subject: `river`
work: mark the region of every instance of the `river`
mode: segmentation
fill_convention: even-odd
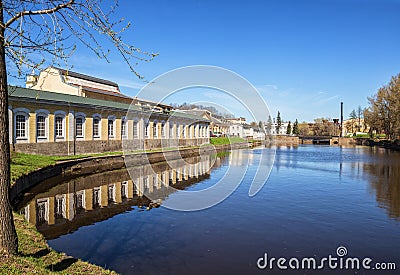
[[[126,170],[113,171],[55,183],[46,192],[27,194],[20,211],[44,234],[50,246],[56,250],[124,274],[325,274],[343,274],[344,270],[334,270],[326,266],[323,273],[319,270],[313,273],[306,269],[281,272],[277,265],[260,270],[256,262],[264,263],[265,256],[278,258],[283,257],[288,261],[292,258],[313,257],[318,260],[329,255],[339,257],[337,249],[341,247],[346,249],[346,257],[372,258],[371,267],[376,268],[375,263],[396,263],[397,271],[385,271],[384,274],[397,274],[400,267],[400,153],[378,148],[362,147],[305,146],[277,147],[274,165],[267,182],[256,196],[248,197],[249,187],[258,167],[257,162],[251,162],[241,183],[235,192],[221,203],[202,211],[183,212],[150,205],[148,200],[140,195],[143,190],[134,186]],[[141,167],[136,180],[142,180],[143,187],[155,194],[159,191],[164,202],[175,194],[162,195],[163,186],[156,179],[169,179],[169,184],[188,191],[203,189],[216,183],[224,174],[230,166],[243,166],[242,159],[255,159],[269,147],[234,151],[204,158],[193,158],[186,160],[194,169],[182,165],[181,169],[192,169],[183,176],[179,176],[164,163]],[[349,270],[347,274],[378,274],[377,270]]]

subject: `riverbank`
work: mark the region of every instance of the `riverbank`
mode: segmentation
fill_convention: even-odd
[[[34,226],[29,224],[25,221],[23,216],[14,212],[14,221],[19,241],[19,254],[16,256],[12,256],[8,257],[0,256],[0,274],[49,274],[55,272],[59,272],[62,274],[117,274],[117,273],[66,255],[55,251],[48,246],[46,241],[42,235],[38,232]]]
[[[124,166],[126,156],[121,152],[112,152],[104,154],[71,156],[63,157],[34,155],[19,153],[13,153],[11,163],[12,189],[10,193],[11,199],[15,199],[18,194],[25,191],[49,176],[53,176],[57,173],[62,173],[65,175],[76,176],[81,173],[94,173],[100,171],[105,171]],[[66,274],[115,274],[115,273],[54,251],[48,247],[46,241],[40,233],[38,233],[35,227],[25,222],[23,216],[14,212],[14,219],[19,239],[19,255],[17,256],[3,259],[0,265],[0,273],[15,274],[37,273],[42,274],[50,273],[52,271],[61,271]],[[219,140],[215,140],[218,144],[213,146],[209,145],[201,147],[179,148],[171,148],[163,150],[157,150],[132,152],[129,156],[129,161],[140,163],[146,161],[152,163],[174,158],[181,157],[190,156],[204,152],[217,152],[234,148],[248,148],[248,143],[236,139],[230,143],[225,140]]]
[[[372,146],[370,147],[375,146],[385,148],[390,150],[399,151],[400,151],[400,140],[388,141],[390,140],[381,140],[377,141],[370,139],[368,139],[363,142],[363,145]]]

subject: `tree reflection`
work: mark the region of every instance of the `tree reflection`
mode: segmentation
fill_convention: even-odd
[[[387,210],[389,217],[400,221],[400,162],[393,162],[389,163],[385,162],[383,163],[364,163],[364,171],[371,175],[370,181],[371,191],[374,191],[376,195],[376,199],[380,207],[381,207]]]

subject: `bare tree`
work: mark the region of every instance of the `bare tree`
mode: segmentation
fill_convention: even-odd
[[[95,55],[109,62],[109,54],[112,48],[119,53],[130,69],[140,80],[144,78],[134,69],[138,62],[152,60],[157,54],[145,52],[129,43],[125,43],[122,37],[123,32],[129,27],[129,23],[125,24],[123,19],[113,20],[115,11],[118,6],[118,1],[83,0],[0,0],[0,137],[0,252],[6,254],[16,254],[18,250],[18,241],[13,221],[9,198],[10,176],[10,154],[8,116],[8,98],[7,75],[22,77],[33,69],[41,69],[45,66],[50,65],[66,66],[68,58],[76,51],[76,45],[80,44],[90,49]]]

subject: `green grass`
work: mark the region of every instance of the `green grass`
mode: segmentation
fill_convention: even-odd
[[[57,274],[116,274],[116,273],[74,258],[66,256],[65,254],[59,253],[49,248],[45,240],[41,234],[37,232],[35,227],[27,223],[21,215],[14,213],[14,219],[19,241],[19,254],[16,256],[0,256],[0,274],[55,274],[57,271]]]
[[[21,153],[12,152],[11,157],[11,183],[15,182],[18,178],[29,173],[45,167],[50,166],[55,164],[59,161],[64,161],[68,160],[79,159],[88,157],[101,156],[113,155],[122,154],[122,152],[112,152],[96,154],[81,155],[69,156],[51,156],[37,155]]]
[[[225,137],[217,137],[215,138],[210,138],[210,143],[213,145],[223,145],[237,143],[246,142],[246,140],[242,138],[238,137],[229,137],[231,138]]]

